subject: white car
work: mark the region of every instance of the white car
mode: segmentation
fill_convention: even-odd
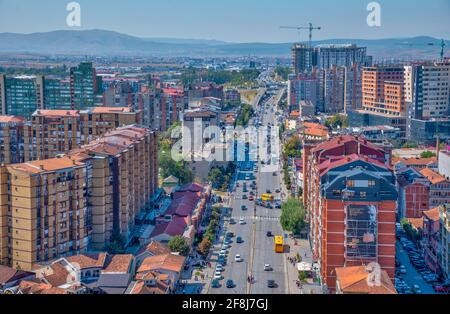
[[[221,280],[223,277],[221,273],[220,272],[216,272],[215,277],[214,275],[214,279],[219,280]]]
[[[227,251],[225,250],[221,250],[219,253],[219,255],[226,255],[227,253]]]
[[[264,271],[272,271],[273,269],[271,265],[269,264],[265,264],[264,269]]]
[[[216,269],[216,273],[221,272],[225,271],[224,270],[223,266],[219,264],[220,265],[217,265]]]
[[[242,262],[243,261],[240,255],[238,253],[235,257],[235,262]]]
[[[246,223],[244,218],[241,218],[240,221],[240,225],[245,225]]]

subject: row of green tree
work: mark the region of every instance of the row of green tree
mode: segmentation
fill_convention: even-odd
[[[244,69],[240,71],[212,70],[214,69],[198,69],[191,67],[186,69],[183,73],[181,77],[182,82],[185,84],[200,82],[213,82],[217,84],[227,84],[235,86],[241,86],[253,82],[257,79],[261,72],[255,69]]]
[[[298,235],[304,229],[306,224],[305,220],[306,216],[306,212],[302,203],[299,199],[289,198],[287,202],[282,205],[281,224],[284,230],[292,233]]]
[[[161,175],[164,179],[170,176],[174,176],[178,178],[182,184],[190,183],[194,181],[195,176],[193,172],[185,161],[175,161],[172,155],[172,148],[175,142],[175,139],[172,139],[172,133],[175,129],[180,127],[182,125],[180,123],[176,123],[167,131],[161,134],[159,140],[159,164],[161,171]]]
[[[255,114],[255,110],[254,109],[251,105],[245,104],[243,105],[242,105],[238,113],[238,115],[236,121],[236,126],[240,126],[247,127],[251,118],[253,118]]]
[[[231,181],[236,170],[236,166],[234,162],[229,162],[227,166],[228,167],[215,167],[211,169],[208,176],[208,180],[212,183],[213,188],[224,192],[228,191]]]
[[[216,237],[217,230],[220,224],[220,220],[222,211],[222,207],[218,206],[214,206],[212,210],[208,227],[206,231],[203,236],[203,238],[200,242],[199,246],[198,247],[198,252],[204,256],[208,255],[214,241]]]

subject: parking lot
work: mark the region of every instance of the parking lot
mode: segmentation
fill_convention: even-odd
[[[439,287],[445,284],[439,280],[439,277],[428,268],[421,253],[415,244],[409,240],[402,234],[397,244],[397,267],[395,285],[399,294],[435,294],[436,292],[434,287]]]

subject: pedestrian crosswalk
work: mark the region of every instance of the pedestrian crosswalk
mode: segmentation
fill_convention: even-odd
[[[280,219],[279,217],[261,216],[234,216],[236,217],[231,217],[232,219],[237,220],[243,219],[246,221],[280,221]]]

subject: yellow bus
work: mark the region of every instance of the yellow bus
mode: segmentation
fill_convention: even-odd
[[[282,236],[276,236],[275,239],[275,253],[284,253],[284,240]]]
[[[270,194],[263,194],[261,198],[262,200],[266,202],[268,201],[273,202],[274,200],[274,196]]]

